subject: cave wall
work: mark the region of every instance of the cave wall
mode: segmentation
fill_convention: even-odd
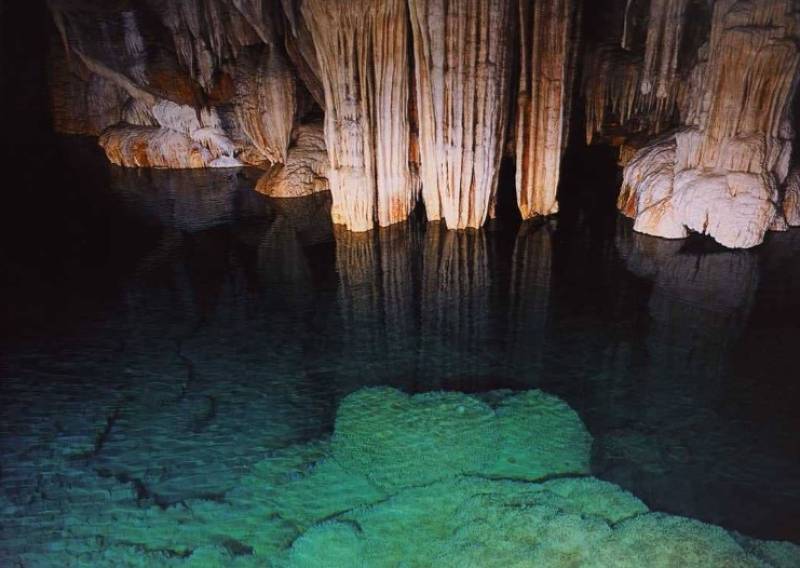
[[[50,50],[50,93],[53,124],[59,132],[97,136],[110,161],[122,166],[178,168],[258,166],[266,171],[256,189],[273,196],[299,196],[330,189],[333,222],[356,232],[403,222],[421,202],[430,221],[442,220],[448,229],[478,228],[494,215],[501,158],[508,155],[515,161],[517,206],[523,219],[556,214],[562,161],[571,127],[585,128],[586,142],[617,145],[625,173],[618,206],[640,232],[678,239],[693,231],[706,233],[730,248],[759,244],[767,231],[798,223],[797,175],[789,176],[794,134],[792,111],[800,70],[798,10],[795,0],[302,0],[122,0],[102,3],[91,0],[54,0],[49,3],[53,26]],[[582,105],[585,124],[572,124],[575,105]]]

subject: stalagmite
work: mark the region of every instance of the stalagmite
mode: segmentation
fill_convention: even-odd
[[[409,0],[414,49],[414,67],[419,120],[422,193],[429,221],[443,219],[451,230],[481,226],[493,211],[507,118],[510,48],[513,26],[511,0],[466,0],[462,2],[448,2],[444,0]]]
[[[408,122],[406,109],[408,97],[407,16],[404,2],[397,0],[380,1],[376,0],[348,1],[307,0],[302,6],[302,13],[314,39],[325,95],[325,134],[330,164],[329,181],[333,198],[332,214],[334,222],[355,231],[369,230],[376,224],[384,226],[406,220],[416,201],[408,170]]]
[[[780,186],[787,177],[794,133],[790,118],[800,71],[800,50],[797,43],[800,30],[800,17],[791,0],[767,0],[760,2],[738,2],[734,0],[718,0],[714,5],[710,37],[692,74],[681,107],[687,127],[640,150],[627,166],[619,206],[624,213],[635,218],[634,229],[645,233],[672,238],[685,236],[689,230],[707,234],[729,248],[748,248],[761,243],[767,230],[785,229],[786,220],[780,206]]]
[[[546,0],[532,3],[528,0],[519,0],[520,36],[521,46],[519,88],[517,100],[516,149],[517,166],[516,174],[517,202],[523,219],[557,213],[556,191],[558,186],[561,158],[567,137],[567,126],[570,109],[572,82],[574,76],[573,55],[576,51],[574,32],[576,16],[576,9],[573,0]]]

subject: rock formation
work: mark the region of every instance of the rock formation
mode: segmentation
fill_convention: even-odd
[[[575,1],[571,0],[551,0],[532,2],[519,0],[520,72],[517,103],[516,142],[516,182],[518,206],[523,219],[556,213],[558,209],[556,199],[562,154],[566,145],[573,80],[575,73],[574,57],[577,53],[577,22]]]
[[[416,97],[419,119],[422,194],[428,219],[432,221],[443,219],[450,230],[482,226],[487,217],[492,217],[507,119],[507,97],[509,93],[511,29],[513,29],[512,6],[510,0],[465,0],[461,2],[447,2],[443,0],[408,0],[413,38]]]
[[[691,231],[707,234],[729,248],[748,248],[761,243],[767,230],[782,230],[787,224],[779,189],[788,176],[794,133],[791,121],[791,108],[796,93],[800,56],[797,41],[800,30],[800,17],[790,0],[767,0],[760,2],[720,0],[713,3],[706,42],[696,50],[693,66],[686,66],[682,85],[676,80],[685,18],[689,3],[682,0],[651,2],[643,62],[612,58],[612,90],[603,94],[593,87],[587,95],[587,115],[591,115],[587,133],[602,130],[605,119],[599,109],[611,108],[619,123],[638,122],[632,129],[652,133],[662,130],[673,114],[679,115],[679,129],[649,142],[635,154],[627,152],[623,186],[617,203],[621,211],[635,220],[634,230],[669,238],[683,238]],[[596,83],[598,72],[607,73],[602,64],[593,71]],[[792,210],[793,191],[785,193]]]
[[[587,143],[609,143],[619,147],[619,163],[626,168],[618,206],[640,232],[677,239],[691,232],[706,233],[727,247],[744,248],[761,243],[767,230],[799,223],[797,179],[789,177],[794,135],[792,113],[800,71],[800,15],[793,0],[523,0],[204,0],[134,1],[111,7],[87,0],[52,0],[51,96],[54,125],[60,132],[98,136],[111,162],[130,167],[190,168],[254,165],[267,171],[257,189],[275,196],[299,196],[330,188],[333,221],[357,232],[404,222],[422,199],[428,221],[443,220],[448,229],[477,228],[494,215],[501,157],[515,158],[517,203],[523,220],[558,212],[556,195],[572,117],[574,84],[581,84]],[[324,147],[310,132],[321,119],[324,124]],[[319,164],[324,149],[328,165]]]
[[[368,0],[360,2],[348,1],[306,0],[302,5],[302,13],[314,40],[325,96],[325,133],[330,163],[329,180],[333,198],[332,216],[334,222],[356,231],[370,230],[375,224],[386,226],[406,219],[416,202],[408,166],[408,144],[409,132],[407,114],[409,64],[407,52],[406,7],[401,0]]]
[[[318,124],[308,124],[299,126],[294,130],[292,143],[282,164],[276,164],[261,177],[256,185],[256,191],[272,197],[286,198],[293,197],[302,197],[320,191],[329,189],[327,181],[329,166],[326,150],[322,125]]]

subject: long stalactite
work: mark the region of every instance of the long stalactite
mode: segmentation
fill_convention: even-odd
[[[575,74],[574,57],[577,52],[575,32],[579,10],[574,0],[545,0],[541,1],[519,0],[520,72],[517,99],[516,138],[516,185],[518,206],[523,219],[552,214],[558,211],[556,196],[559,180],[561,159],[567,137],[573,80]]]
[[[325,135],[330,162],[329,181],[333,199],[332,217],[334,222],[355,231],[367,231],[377,225],[386,226],[406,219],[417,201],[408,166],[409,129],[407,111],[409,81],[408,77],[407,16],[405,3],[400,0],[366,0],[358,2],[343,0],[306,0],[302,6],[302,13],[314,40],[325,97]]]
[[[493,212],[507,119],[507,100],[509,89],[511,35],[508,30],[513,28],[513,9],[510,0],[465,0],[461,2],[448,2],[444,0],[408,0],[413,38],[416,97],[419,119],[422,194],[428,219],[434,221],[443,219],[449,229],[478,228]]]

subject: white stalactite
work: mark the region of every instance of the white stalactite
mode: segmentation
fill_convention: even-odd
[[[507,118],[510,41],[513,37],[513,12],[510,0],[466,0],[459,2],[440,0],[409,0],[414,46],[414,64],[419,122],[422,193],[429,221],[443,219],[449,229],[480,228],[488,216],[492,217]]]
[[[574,68],[576,9],[573,0],[541,0],[533,3],[529,0],[519,0],[520,36],[521,46],[519,88],[517,99],[516,154],[517,163],[516,176],[517,202],[523,219],[556,213],[558,209],[556,195],[559,179],[561,159],[567,136]]]
[[[365,0],[358,2],[346,0],[307,0],[302,6],[303,16],[314,39],[325,96],[325,137],[330,162],[329,181],[333,199],[332,210],[333,221],[355,231],[367,231],[377,225],[384,226],[406,220],[417,200],[407,165],[409,129],[406,109],[408,98],[407,16],[405,5],[401,0]]]

